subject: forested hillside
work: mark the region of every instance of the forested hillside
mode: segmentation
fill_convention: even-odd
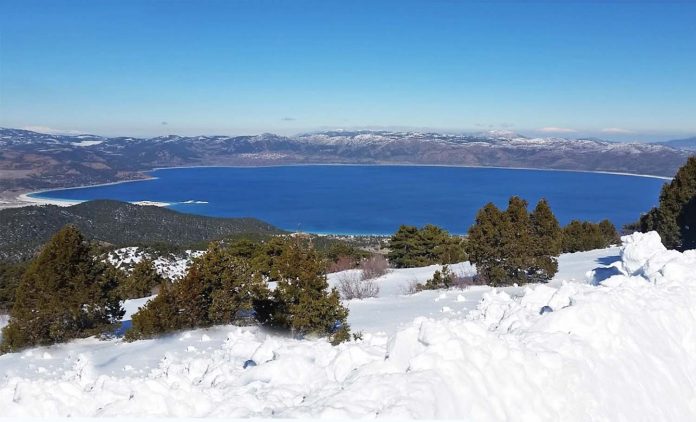
[[[165,244],[175,246],[184,246],[244,233],[264,235],[282,233],[280,229],[259,220],[251,218],[216,218],[186,214],[155,206],[144,206],[109,200],[99,200],[86,202],[68,207],[50,206],[34,206],[21,208],[0,210],[0,260],[28,258],[58,230],[66,224],[74,224],[89,239],[116,245],[126,245]]]

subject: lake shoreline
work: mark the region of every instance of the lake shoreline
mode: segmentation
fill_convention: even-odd
[[[331,163],[327,164],[321,163],[297,163],[293,164],[234,165],[199,165],[156,167],[150,170],[141,172],[142,178],[116,181],[89,185],[44,189],[34,191],[20,192],[11,197],[3,196],[0,202],[0,209],[42,205],[71,206],[88,200],[75,200],[55,198],[48,195],[52,192],[77,189],[85,189],[106,186],[149,181],[159,178],[150,173],[162,170],[209,168],[227,168],[242,169],[306,167],[389,167],[452,168],[489,169],[519,171],[534,171],[613,175],[618,176],[648,178],[669,181],[673,178],[663,176],[605,171],[559,169],[518,167],[480,166],[440,164],[383,163]],[[152,201],[147,198],[143,198],[139,200],[130,202],[139,205],[150,205],[168,207],[179,203]]]

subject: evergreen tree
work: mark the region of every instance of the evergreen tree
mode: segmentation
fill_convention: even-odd
[[[598,224],[594,224],[588,221],[583,222],[576,220],[572,220],[563,230],[562,252],[577,252],[605,248],[613,244],[618,243],[618,236],[613,225],[608,221]]]
[[[440,262],[443,257],[440,255],[441,249],[447,245],[450,236],[446,231],[441,228],[431,224],[427,224],[418,230],[416,241],[420,255],[417,260],[421,262],[419,266],[428,265],[431,263]]]
[[[134,314],[132,315],[131,328],[126,331],[125,338],[128,342],[144,338],[150,338],[165,333],[177,330],[181,328],[182,324],[179,320],[180,314],[177,301],[174,290],[174,286],[167,283],[163,283],[156,297],[149,301]]]
[[[551,210],[547,201],[543,198],[537,204],[530,216],[532,231],[532,245],[530,250],[532,257],[532,264],[530,270],[531,281],[548,281],[555,275],[558,270],[557,256],[561,253],[562,241],[562,230],[555,216]]]
[[[599,231],[600,231],[606,247],[613,245],[619,244],[621,240],[615,226],[608,220],[606,219],[601,221],[598,225]]]
[[[419,229],[413,226],[402,226],[392,237],[389,244],[390,252],[387,257],[392,266],[399,268],[408,268],[424,266],[435,264],[448,264],[460,262],[466,259],[465,244],[462,238],[450,235],[447,231],[434,225],[428,224]]]
[[[251,260],[252,266],[264,276],[269,279],[277,279],[278,277],[276,270],[276,263],[283,252],[287,242],[286,238],[280,237],[274,237],[260,246],[256,251]]]
[[[432,278],[427,280],[425,284],[420,284],[417,286],[417,290],[433,290],[445,288],[446,289],[450,287],[454,281],[455,275],[450,269],[448,265],[444,265],[441,270],[436,270],[434,273]]]
[[[28,262],[0,262],[0,313],[9,313],[14,302],[16,292],[23,274],[28,266]]]
[[[126,299],[132,299],[146,297],[151,295],[154,288],[161,285],[165,282],[164,278],[160,276],[156,269],[152,260],[147,259],[143,259],[133,267],[132,271],[125,280],[121,288],[121,295]]]
[[[9,325],[4,328],[1,347],[3,351],[15,351],[29,346],[50,344],[101,333],[111,328],[123,314],[117,289],[119,284],[118,273],[114,268],[97,260],[91,255],[89,246],[75,226],[66,226],[53,236],[36,259],[32,261],[22,277],[18,287]]]
[[[506,226],[509,225],[506,213],[501,212],[493,203],[489,203],[479,210],[476,217],[475,224],[470,227],[469,232],[468,252],[470,261],[476,264],[479,276],[487,283],[494,286],[504,283],[506,275],[502,265],[504,257],[502,255],[503,247],[504,231],[509,230]]]
[[[523,283],[527,282],[527,274],[532,264],[533,257],[532,228],[529,214],[527,210],[527,202],[520,197],[514,196],[509,199],[508,207],[505,212],[507,224],[503,225],[502,238],[502,266],[506,274],[506,281],[509,283]]]
[[[328,336],[334,344],[348,339],[349,329],[347,322],[348,310],[341,305],[338,291],[334,288],[329,290],[325,269],[325,263],[321,257],[311,245],[305,245],[298,239],[293,239],[285,244],[281,255],[277,261],[278,284],[274,292],[275,306],[272,322],[274,325],[290,329],[294,334],[302,336],[307,335]]]
[[[678,170],[674,178],[669,184],[665,184],[661,191],[658,207],[654,208],[640,218],[639,224],[640,230],[644,232],[654,230],[658,232],[665,246],[672,249],[684,250],[694,246],[693,240],[696,236],[696,227],[692,224],[695,218],[693,201],[696,196],[696,156],[691,156],[686,164]]]
[[[689,202],[684,205],[677,221],[680,226],[681,238],[681,248],[684,250],[696,249],[696,195],[694,195]]]
[[[488,204],[478,212],[475,223],[469,230],[469,259],[477,265],[478,275],[485,282],[493,286],[520,283],[548,281],[557,271],[557,263],[556,256],[560,253],[561,241],[561,230],[557,221],[546,201],[541,199],[530,216],[527,210],[527,201],[513,195],[509,201],[507,209],[503,212],[492,203]]]
[[[421,265],[423,261],[419,256],[423,254],[421,248],[418,242],[418,228],[414,226],[401,225],[398,230],[391,238],[389,244],[390,251],[387,256],[391,265],[397,268],[403,268],[416,267]]]

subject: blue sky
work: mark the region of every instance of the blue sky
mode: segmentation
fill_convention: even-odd
[[[120,1],[0,0],[0,126],[115,135],[146,136],[164,134],[241,134],[267,132],[289,134],[326,128],[407,128],[450,131],[512,130],[530,135],[597,136],[609,139],[653,140],[696,135],[696,1],[307,1],[222,1],[190,0]]]

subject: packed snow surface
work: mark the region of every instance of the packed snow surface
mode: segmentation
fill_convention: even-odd
[[[623,237],[623,247],[561,256],[559,273],[569,281],[557,278],[549,284],[506,289],[476,288],[404,295],[391,290],[415,275],[387,274],[379,298],[349,302],[354,329],[363,329],[363,339],[332,347],[324,339],[290,339],[255,328],[226,326],[180,333],[161,339],[128,343],[87,339],[64,345],[35,349],[0,357],[0,406],[3,416],[160,416],[390,418],[464,418],[469,420],[570,421],[696,421],[696,251],[681,253],[664,249],[656,232]],[[410,321],[390,321],[405,317],[392,302],[420,309],[422,316]]]

